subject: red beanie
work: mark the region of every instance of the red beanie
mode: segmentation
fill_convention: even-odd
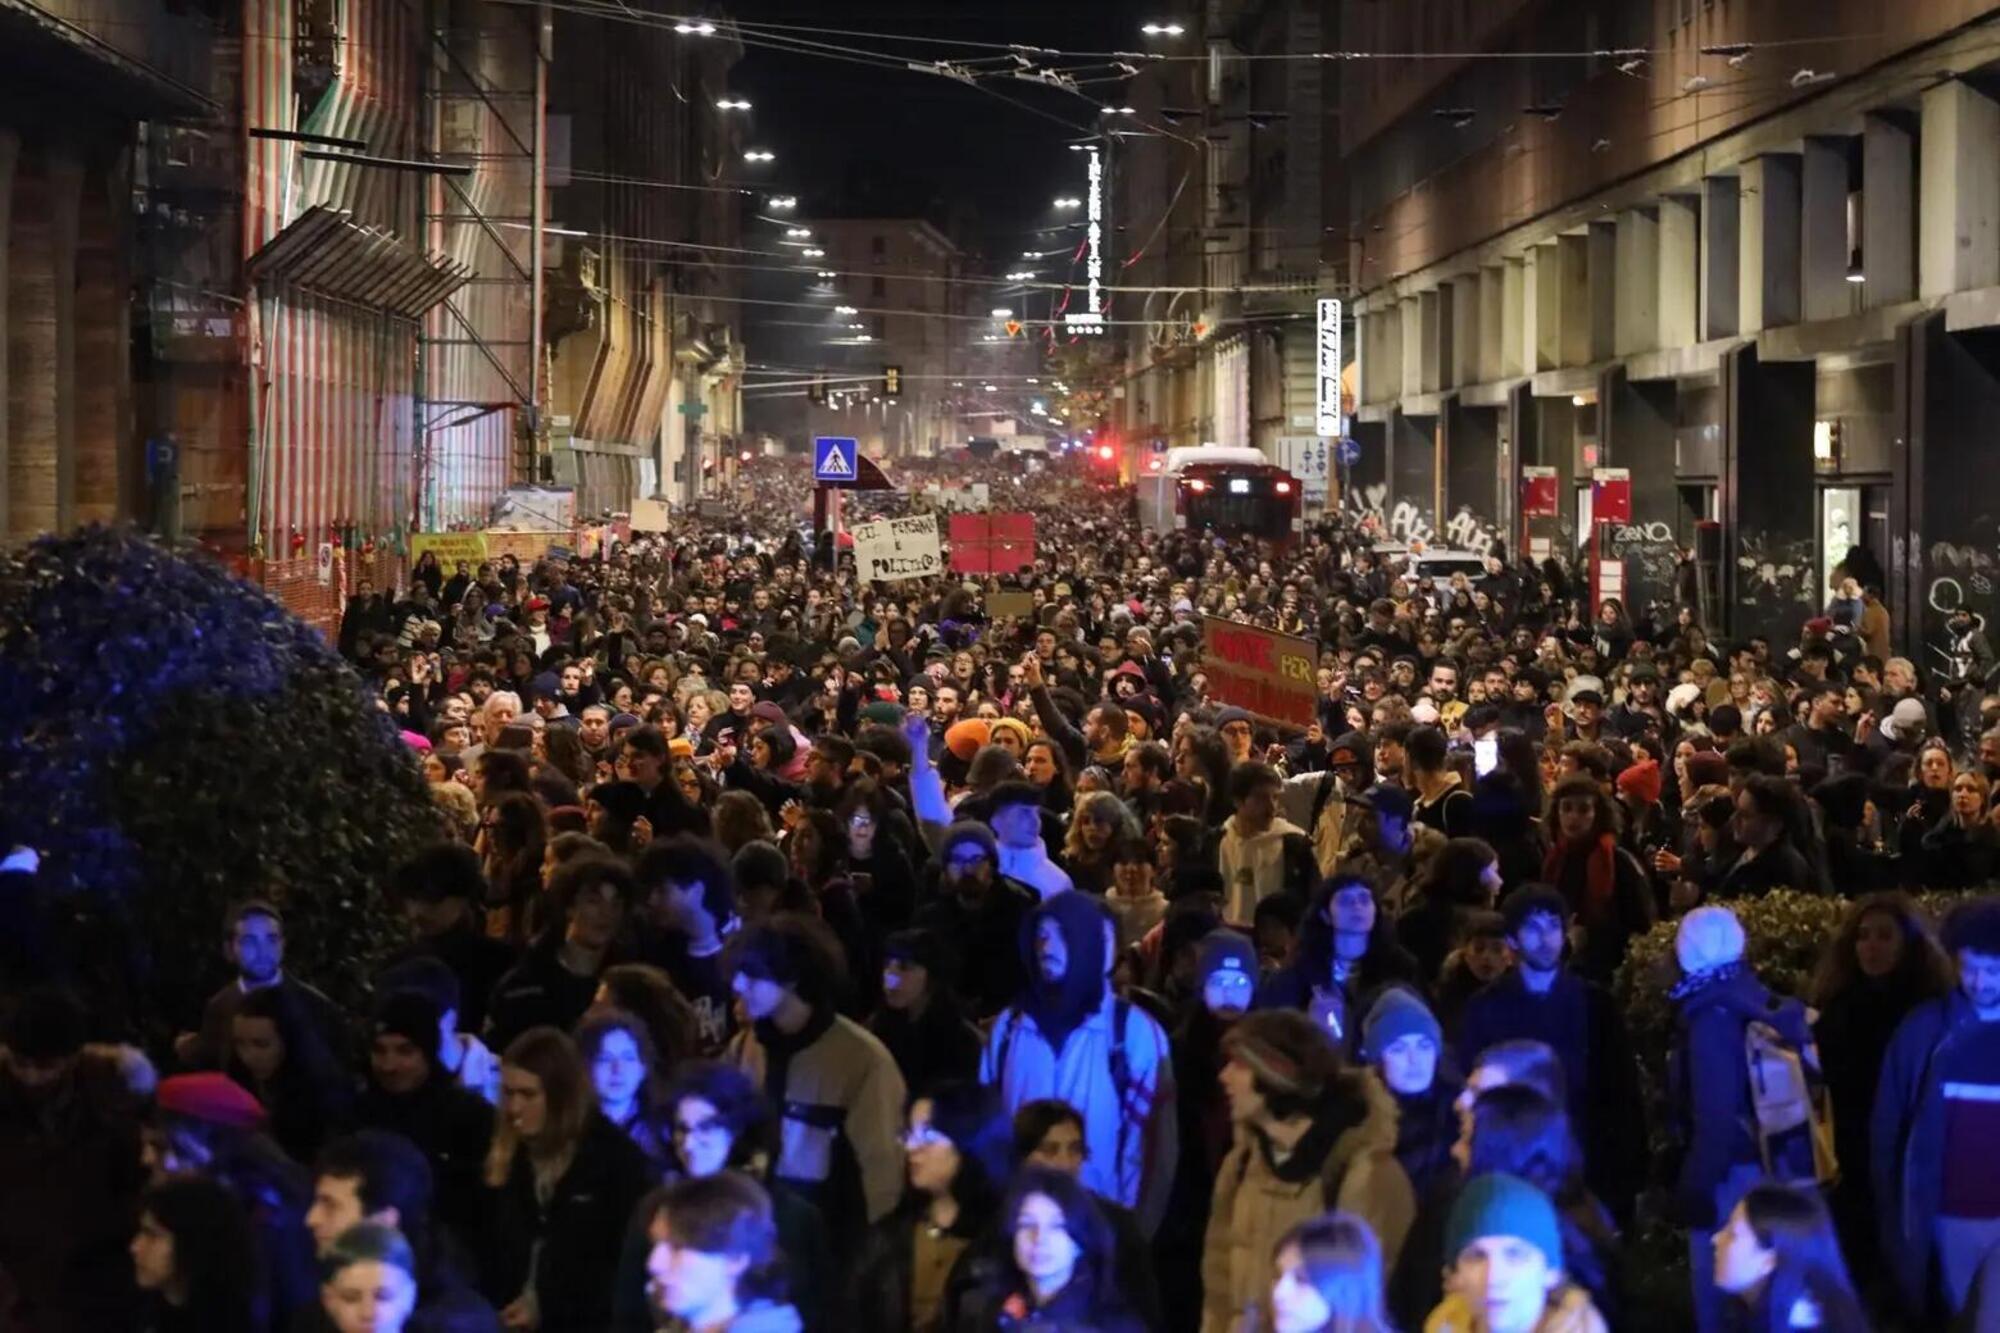
[[[990,742],[992,724],[984,719],[965,719],[953,724],[945,733],[945,746],[957,758],[968,763],[973,759],[980,749]]]
[[[242,1129],[254,1129],[262,1126],[266,1118],[264,1109],[250,1093],[222,1073],[202,1072],[169,1077],[158,1085],[155,1102],[160,1110],[210,1124]]]
[[[1662,775],[1658,762],[1648,759],[1634,764],[1619,774],[1616,784],[1620,792],[1645,804],[1652,804],[1660,799],[1662,791]]]

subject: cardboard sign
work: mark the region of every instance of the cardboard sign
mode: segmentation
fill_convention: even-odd
[[[1028,617],[1036,613],[1032,592],[1011,590],[989,593],[985,600],[987,615],[993,620]]]
[[[465,561],[471,569],[476,571],[478,564],[488,559],[486,537],[483,532],[437,532],[412,534],[409,539],[409,552],[413,565],[426,550],[434,551],[442,568],[449,572],[455,569],[456,562]]]
[[[943,572],[944,566],[935,514],[880,520],[857,525],[852,530],[857,575],[859,579],[886,582],[929,577]]]
[[[1296,727],[1307,727],[1316,719],[1318,699],[1317,672],[1318,652],[1312,642],[1217,617],[1204,616],[1202,670],[1206,675],[1210,699],[1242,708],[1264,718]]]
[[[670,526],[670,516],[668,502],[655,499],[640,499],[633,502],[630,518],[631,531],[639,532],[666,533]]]

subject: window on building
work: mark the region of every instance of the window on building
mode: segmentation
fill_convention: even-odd
[[[886,253],[886,237],[878,234],[871,237],[871,256],[878,260],[884,257]]]
[[[886,281],[882,276],[877,276],[872,279],[871,292],[872,297],[880,298],[886,296]]]

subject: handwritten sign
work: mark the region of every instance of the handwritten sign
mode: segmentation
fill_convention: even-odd
[[[936,516],[928,514],[896,519],[878,520],[857,525],[852,529],[857,576],[865,580],[888,582],[928,577],[942,573],[944,568]]]
[[[1203,670],[1207,676],[1210,699],[1239,707],[1265,718],[1301,728],[1315,721],[1318,700],[1316,648],[1310,641],[1261,629],[1251,625],[1211,616],[1203,618]]]
[[[453,569],[457,561],[463,561],[476,570],[477,565],[488,558],[485,533],[478,531],[464,532],[436,532],[411,534],[409,541],[410,557],[413,563],[427,550],[435,552],[442,568],[448,571]]]

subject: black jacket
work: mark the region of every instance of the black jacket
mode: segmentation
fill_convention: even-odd
[[[522,961],[495,985],[490,1001],[484,1041],[498,1055],[517,1037],[534,1026],[552,1025],[566,1032],[571,1030],[591,1004],[599,984],[597,976],[583,977],[563,966],[560,960],[560,931],[550,931],[530,949]]]
[[[651,1177],[644,1155],[627,1137],[594,1111],[573,1159],[546,1204],[537,1200],[533,1169],[525,1152],[517,1153],[507,1183],[488,1192],[489,1214],[482,1264],[482,1289],[498,1309],[518,1299],[529,1278],[531,1252],[541,1242],[535,1285],[541,1314],[540,1333],[599,1333],[610,1324],[614,1282],[629,1220]]]
[[[1026,980],[1020,944],[1024,920],[1040,901],[1034,889],[999,875],[980,898],[970,902],[946,887],[917,908],[915,924],[942,932],[959,946],[963,962],[957,989],[968,1001],[971,1018],[988,1019],[1015,1001]]]
[[[357,1127],[392,1131],[406,1137],[422,1151],[432,1169],[436,1219],[466,1241],[477,1237],[485,1204],[481,1173],[494,1128],[494,1109],[481,1097],[458,1085],[440,1068],[414,1093],[395,1096],[370,1085],[355,1103],[354,1120]]]
[[[967,1020],[956,996],[939,988],[931,997],[922,1014],[913,1019],[907,1012],[883,1008],[870,1021],[869,1030],[887,1047],[913,1094],[947,1081],[977,1080],[985,1039],[977,1027]]]

